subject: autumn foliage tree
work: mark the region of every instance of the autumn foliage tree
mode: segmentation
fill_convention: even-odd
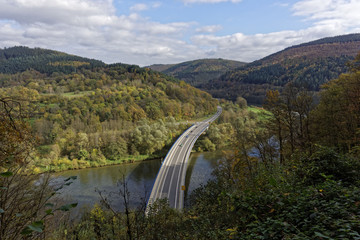
[[[11,166],[15,163],[23,163],[26,159],[31,149],[32,138],[30,136],[30,130],[28,126],[22,119],[21,106],[20,102],[5,97],[0,99],[0,109],[1,107],[0,116],[0,167],[4,167]]]
[[[321,144],[328,146],[336,147],[347,152],[355,148],[359,148],[360,142],[360,69],[359,65],[360,61],[360,53],[352,64],[351,62],[352,67],[350,72],[346,74],[342,74],[339,78],[334,80],[323,86],[323,90],[321,93],[321,100],[315,111],[315,123],[313,131]]]
[[[268,128],[273,132],[279,145],[280,162],[282,163],[293,154],[294,154],[296,149],[300,149],[306,152],[311,152],[311,143],[310,130],[311,112],[314,106],[313,103],[313,95],[305,89],[292,83],[290,83],[285,86],[284,90],[281,94],[276,90],[267,90],[266,99],[264,106],[266,109],[272,113],[272,117],[269,122]]]
[[[279,144],[280,162],[283,163],[284,161],[284,152],[283,154],[284,148],[284,113],[283,108],[284,110],[284,104],[281,99],[279,91],[275,90],[276,91],[269,90],[266,95],[266,101],[264,105],[264,107],[268,110],[273,114],[273,118],[271,122],[271,127],[276,135],[278,140]]]
[[[50,201],[56,192],[49,184],[50,179],[48,175],[39,176],[29,173],[30,156],[34,146],[34,138],[31,133],[25,113],[22,108],[23,104],[20,100],[7,97],[2,97],[0,100],[0,239],[38,239],[45,236],[45,221],[48,217],[54,215],[55,210],[66,210],[76,206],[75,204],[66,206],[56,209]]]

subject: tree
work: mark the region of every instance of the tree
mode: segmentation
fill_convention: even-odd
[[[124,156],[127,154],[127,144],[125,140],[121,137],[119,137],[121,136],[117,137],[111,141],[105,142],[104,143],[101,148],[101,150],[106,158],[111,160],[115,160]]]
[[[199,141],[199,145],[200,145],[202,149],[200,150],[209,151],[215,151],[216,149],[216,148],[215,144],[211,142],[211,140],[207,137],[205,137],[205,139]]]
[[[30,134],[31,130],[24,120],[23,112],[21,110],[21,106],[20,101],[16,101],[12,99],[8,98],[0,98],[0,167],[4,167],[11,166],[17,163],[24,163],[26,160],[32,148],[32,144],[34,140]]]
[[[247,104],[246,99],[245,99],[242,97],[237,97],[236,101],[236,105],[237,103],[240,107],[241,108],[243,109],[247,108]]]
[[[360,82],[360,69],[358,69],[346,74],[341,75],[339,78],[334,80],[323,86],[323,91],[321,94],[321,99],[319,104],[314,111],[315,124],[313,130],[315,134],[313,137],[322,144],[339,148],[345,151],[349,151],[360,144]]]
[[[267,128],[273,132],[277,138],[279,144],[280,158],[280,162],[284,163],[284,160],[289,159],[299,147],[302,151],[306,151],[311,154],[312,144],[310,133],[311,117],[311,111],[313,107],[313,96],[306,90],[295,85],[295,84],[291,82],[286,85],[282,94],[277,91],[268,90],[266,100],[264,107],[272,113],[272,117]]]
[[[294,86],[294,84],[290,82],[285,87],[282,96],[284,104],[283,105],[284,118],[284,122],[287,128],[287,131],[289,135],[289,141],[288,141],[290,144],[291,154],[293,154],[295,150],[296,126],[296,119],[298,114],[294,111],[296,109],[294,108],[296,97],[298,92],[298,88]]]
[[[298,133],[298,139],[301,149],[305,150],[309,150],[310,155],[312,152],[312,144],[313,146],[310,129],[310,125],[312,124],[312,113],[311,111],[313,110],[314,106],[313,100],[314,98],[313,94],[308,91],[301,89],[299,93],[298,93],[294,103],[294,109],[295,111],[298,115],[299,126]]]
[[[53,204],[49,202],[56,193],[49,184],[50,179],[50,175],[44,175],[42,176],[31,174],[30,163],[30,155],[33,150],[34,139],[21,109],[21,102],[10,99],[0,98],[0,157],[0,239],[19,239],[23,237],[27,239],[37,239],[44,235],[45,221],[50,216],[54,214],[55,209]],[[57,209],[69,209],[77,205],[72,205],[64,206]]]
[[[279,143],[280,162],[284,164],[284,124],[285,113],[283,112],[284,104],[280,97],[280,93],[276,90],[275,91],[269,90],[266,94],[266,100],[264,105],[265,109],[271,112],[273,116],[270,128],[273,129]]]

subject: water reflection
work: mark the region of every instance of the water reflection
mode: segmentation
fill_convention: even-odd
[[[155,159],[157,160],[151,160],[151,164],[147,161],[139,163],[139,165],[132,171],[130,175],[130,179],[137,182],[150,181],[154,181],[155,178],[158,171],[159,171],[161,164],[161,160],[159,159]],[[155,172],[155,176],[154,178],[154,174]]]
[[[61,190],[61,197],[67,201],[74,201],[79,203],[78,208],[74,213],[79,214],[79,210],[85,206],[91,207],[100,200],[99,194],[94,189],[98,189],[102,191],[106,194],[116,210],[122,210],[122,200],[118,193],[120,187],[117,183],[124,175],[128,184],[128,188],[130,192],[130,205],[135,208],[142,203],[145,196],[149,197],[153,185],[161,164],[161,159],[142,162],[111,166],[106,167],[75,170],[54,174],[54,177],[60,181],[71,176],[79,177],[70,185]],[[211,173],[215,167],[217,160],[221,158],[221,152],[216,153],[192,153],[188,164],[188,168],[186,176],[186,194],[189,194],[201,184],[205,184],[211,177]]]
[[[204,153],[192,153],[190,158],[186,175],[186,188],[185,197],[187,198],[192,191],[204,184],[213,177],[211,174],[217,165],[218,160],[222,159],[223,154],[220,152],[208,152]]]

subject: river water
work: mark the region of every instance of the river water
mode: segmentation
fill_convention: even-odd
[[[147,200],[150,194],[153,185],[161,164],[161,159],[156,160],[146,161],[137,163],[125,164],[119,165],[68,171],[54,174],[55,180],[60,181],[71,176],[78,176],[71,185],[64,187],[60,192],[61,199],[66,202],[78,202],[78,207],[72,213],[80,217],[82,211],[91,207],[96,203],[100,203],[100,197],[96,189],[102,192],[111,203],[114,209],[119,210],[123,210],[123,200],[119,193],[119,180],[125,177],[130,195],[130,207],[137,207]],[[217,164],[217,162],[222,156],[221,152],[207,152],[205,153],[192,153],[189,160],[186,178],[186,195],[189,196],[192,191],[212,178],[211,174]]]

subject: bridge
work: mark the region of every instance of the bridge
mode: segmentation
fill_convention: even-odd
[[[173,145],[164,160],[156,178],[147,206],[146,213],[149,209],[149,206],[157,200],[167,198],[169,202],[170,207],[180,210],[183,208],[184,202],[185,178],[188,160],[192,149],[196,141],[201,134],[208,129],[210,123],[218,118],[222,112],[222,108],[218,105],[217,111],[212,117],[204,121],[195,123],[182,134]]]

